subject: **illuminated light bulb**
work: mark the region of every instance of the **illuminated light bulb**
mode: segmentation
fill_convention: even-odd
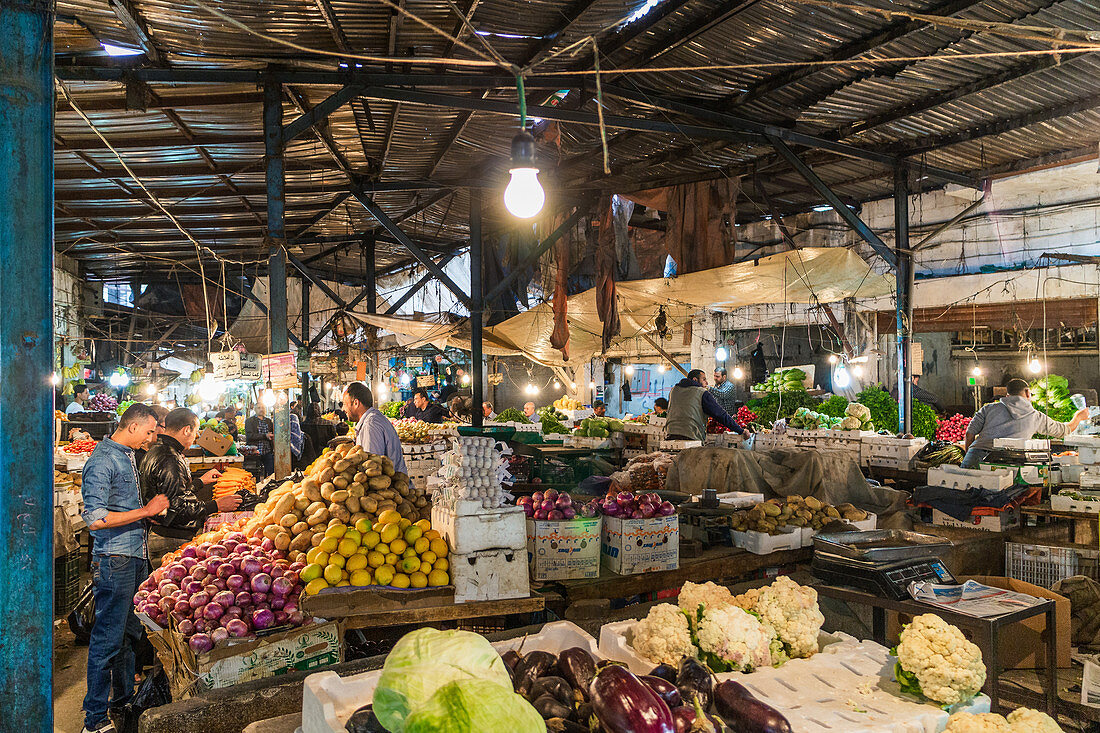
[[[658,372],[664,374],[667,370],[667,369],[666,365],[662,363],[658,365]]]
[[[1031,359],[1029,363],[1029,369],[1031,372],[1036,374],[1040,372],[1042,368],[1041,362],[1037,359]]]
[[[51,375],[50,381],[53,386],[57,386],[60,382],[60,377],[56,372]]]
[[[461,378],[461,383],[464,385],[469,385],[471,381],[471,377],[467,374],[463,374]]]
[[[201,399],[205,402],[212,402],[217,398],[221,391],[217,383],[208,375],[201,381],[198,392]]]
[[[851,382],[850,376],[848,370],[844,365],[840,365],[834,370],[833,379],[833,386],[842,389],[847,388]]]
[[[980,366],[976,366],[971,370],[971,374],[974,376],[981,376],[982,372]]]
[[[728,357],[728,353],[725,347],[718,347],[715,352],[715,357],[717,361],[721,362],[725,362]]]
[[[538,170],[535,164],[535,140],[527,131],[521,131],[512,139],[512,166],[510,170],[511,178],[504,192],[504,205],[510,213],[520,219],[528,219],[537,215],[542,209],[545,203],[545,193],[538,179]]]
[[[740,367],[735,367],[733,370],[733,378],[739,380],[744,377],[744,370]]]
[[[555,380],[553,384],[553,388],[556,390],[561,388],[561,383],[557,380]]]
[[[151,397],[155,395],[157,391],[155,384],[147,384],[145,388],[145,393]]]
[[[851,371],[854,376],[858,378],[863,376],[864,371],[862,365],[857,364],[852,367]]]
[[[575,382],[570,384],[570,389],[574,391],[577,389],[577,385]]]
[[[593,381],[590,381],[589,384],[589,388],[591,389],[595,389],[596,385],[597,384]]]
[[[836,354],[830,354],[828,358],[828,363],[832,364],[836,364],[838,362],[838,358]]]
[[[406,386],[411,383],[411,378],[409,374],[402,372],[400,376],[399,381],[401,385]]]
[[[274,407],[276,400],[276,393],[272,388],[268,387],[264,391],[262,395],[262,403],[268,408]]]
[[[630,364],[627,364],[624,370],[627,377],[633,376],[634,372],[634,366]]]

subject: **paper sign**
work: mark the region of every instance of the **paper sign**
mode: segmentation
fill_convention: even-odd
[[[262,378],[272,389],[287,389],[299,386],[299,377],[297,373],[296,355],[291,352],[267,355],[262,358]]]
[[[236,351],[225,351],[209,353],[210,360],[214,366],[213,377],[219,380],[258,380],[261,376],[261,360],[259,355],[255,354],[243,353]]]
[[[436,385],[436,379],[434,375],[418,375],[417,378],[417,387],[431,387]]]
[[[423,357],[417,356],[407,356],[406,359],[406,367],[410,369],[415,369],[422,368],[423,364]]]
[[[311,357],[309,361],[309,367],[308,371],[315,375],[332,375],[338,373],[338,363],[336,357]]]

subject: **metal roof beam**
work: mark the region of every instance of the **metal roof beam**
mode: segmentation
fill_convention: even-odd
[[[525,68],[543,59],[557,46],[559,41],[573,26],[585,12],[600,0],[575,0],[572,4],[558,12],[562,19],[561,23],[544,35],[542,41],[534,41],[528,45],[525,55],[525,60],[518,66]]]
[[[262,103],[262,93],[250,91],[215,93],[201,95],[189,94],[184,95],[158,94],[159,99],[146,101],[145,109],[174,108],[202,109],[211,107],[241,105],[245,104],[253,105]],[[115,98],[80,99],[79,104],[81,109],[87,112],[129,111],[130,107],[123,96]],[[73,112],[64,98],[57,98],[57,114],[67,114]]]
[[[389,306],[383,315],[393,315],[425,285],[435,278],[430,270],[419,279],[404,293],[393,303]],[[445,267],[458,253],[451,253],[446,255],[439,261],[438,266],[441,268]]]
[[[351,195],[349,191],[343,191],[335,196],[334,198],[323,210],[319,212],[308,221],[300,226],[288,236],[288,243],[293,242],[318,223],[339,208],[342,203],[348,199]]]
[[[232,176],[241,173],[241,166],[224,167],[218,165],[213,171],[204,163],[198,165],[194,164],[184,165],[165,165],[161,164],[144,166],[130,165],[131,170],[145,182],[154,179],[177,179],[187,177],[201,177],[208,178],[224,175]],[[287,171],[316,173],[333,172],[331,168],[322,168],[313,162],[292,159],[287,161]],[[56,181],[95,181],[96,177],[89,177],[80,171],[58,170],[55,177]],[[130,180],[130,175],[120,166],[116,169],[109,169],[105,166],[100,166],[100,178]]]
[[[109,0],[109,4],[114,14],[133,37],[148,59],[154,63],[161,63],[163,60],[155,45],[145,22],[138,10],[130,0]]]
[[[665,0],[656,5],[649,13],[633,22],[621,27],[615,34],[601,44],[600,49],[602,56],[611,56],[637,38],[661,24],[693,0]],[[583,60],[579,60],[572,68],[589,68],[591,64],[591,54]]]
[[[355,97],[362,91],[358,85],[349,85],[342,88],[311,108],[306,107],[307,111],[283,127],[283,142],[289,142],[312,128]],[[299,102],[300,106],[305,106],[304,98]]]
[[[398,180],[399,181],[360,182],[364,190],[380,193],[449,189],[461,186],[489,185],[476,180],[458,181]],[[159,197],[187,199],[189,203],[208,200],[225,198],[229,195],[217,192],[208,181],[197,183],[192,187],[180,187],[176,181],[162,182],[159,186],[151,180],[145,180],[146,186]],[[102,201],[117,202],[131,200],[143,201],[142,197],[127,186],[125,197],[112,196],[103,191],[94,191],[85,186],[59,186],[55,192],[56,200],[91,204]],[[344,180],[334,180],[330,182],[288,182],[287,193],[299,196],[319,195],[347,191],[348,185]],[[125,185],[115,177],[102,174],[98,177],[91,177],[67,174],[62,180],[90,183],[101,181]],[[238,188],[243,195],[260,197],[265,195],[266,189],[260,184],[248,184],[238,183]],[[200,171],[196,175],[210,179],[210,173]]]
[[[262,140],[255,135],[239,134],[220,134],[211,136],[201,135],[193,135],[193,140],[182,140],[174,136],[161,136],[149,138],[138,136],[131,136],[111,141],[111,146],[118,150],[151,149],[158,149],[201,146],[208,148],[229,145],[262,144]],[[55,147],[55,153],[74,152],[97,152],[110,150],[99,138],[75,140],[68,138],[64,144]],[[170,110],[170,107],[159,105],[156,109]]]

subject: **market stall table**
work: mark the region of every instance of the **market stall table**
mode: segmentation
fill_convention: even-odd
[[[948,609],[912,600],[897,600],[849,588],[815,583],[813,587],[823,596],[849,603],[865,605],[872,609],[872,639],[886,646],[886,610],[913,615],[933,612],[949,623],[971,632],[987,663],[987,679],[983,689],[990,698],[992,711],[999,712],[999,679],[1002,671],[999,667],[999,646],[1001,633],[1007,627],[1026,619],[1045,613],[1047,636],[1046,684],[1043,693],[1046,711],[1054,716],[1056,707],[1057,669],[1057,628],[1055,616],[1055,602],[1051,600],[1042,601],[1037,605],[999,616],[982,618],[967,615]]]
[[[545,598],[537,594],[527,598],[481,601],[404,609],[387,609],[346,616],[341,619],[345,629],[373,628],[406,625],[428,625],[441,622],[487,618],[496,618],[513,614],[536,613],[545,610]]]
[[[1069,536],[1068,541],[1072,543],[1095,545],[1100,534],[1100,512],[1092,512],[1052,509],[1048,501],[1038,505],[1020,507],[1021,515],[1052,520],[1069,520]]]

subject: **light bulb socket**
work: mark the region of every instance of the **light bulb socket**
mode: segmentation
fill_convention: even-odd
[[[513,137],[511,144],[511,156],[512,168],[537,168],[536,161],[536,142],[533,136],[525,130],[522,130]]]

